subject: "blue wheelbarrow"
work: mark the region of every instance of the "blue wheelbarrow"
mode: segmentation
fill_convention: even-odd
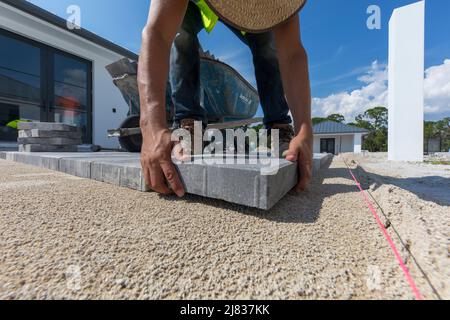
[[[259,98],[257,90],[234,69],[230,66],[216,59],[207,52],[201,52],[201,105],[206,111],[208,122],[208,129],[223,129],[241,127],[246,127],[252,124],[262,122],[262,118],[254,118],[259,106]],[[108,136],[118,138],[122,149],[129,152],[140,152],[142,145],[142,136],[140,127],[140,104],[137,79],[137,62],[125,58],[106,67],[113,79],[114,84],[118,87],[129,107],[128,116],[118,129],[108,130]],[[174,106],[171,99],[170,85],[167,85],[166,98],[166,111],[169,128],[172,124],[174,115]]]

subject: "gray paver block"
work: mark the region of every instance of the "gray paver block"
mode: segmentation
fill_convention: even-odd
[[[121,168],[120,177],[120,186],[145,192],[150,191],[146,184],[144,176],[140,164],[137,166],[125,166]]]
[[[83,137],[82,136],[81,132],[59,131],[50,131],[35,129],[31,129],[33,130],[19,130],[18,135],[19,138],[61,138],[76,139],[80,139]]]
[[[36,144],[39,145],[60,146],[76,146],[81,144],[82,143],[81,138],[76,139],[64,138],[56,137],[58,138],[42,138],[38,137],[38,138],[34,137],[28,138],[20,138],[20,136],[17,140],[18,144],[27,145],[32,145]]]
[[[47,131],[63,131],[76,132],[80,132],[81,129],[78,127],[61,123],[36,122],[22,122],[18,124],[18,129],[21,130],[31,130],[35,129]]]
[[[251,164],[248,159],[246,164],[217,164],[213,165],[203,164],[178,164],[177,166],[183,180],[187,192],[190,193],[243,205],[267,210],[271,208],[295,186],[297,179],[297,170],[296,165],[283,159],[276,159],[280,162],[277,166],[276,174],[270,175],[266,175],[262,174],[262,168],[269,169],[269,164]]]
[[[134,158],[126,154],[122,156],[120,152],[114,157],[108,154],[103,155],[95,153],[88,154],[89,156],[80,153],[65,157],[62,155],[59,160],[59,171],[79,177],[91,179],[99,181],[112,183],[118,185],[119,180],[114,180],[113,173],[122,160],[128,163]],[[110,175],[103,177],[102,173],[103,169],[99,164],[107,163],[113,159],[115,167],[110,169]]]
[[[267,164],[226,164],[188,163],[176,164],[186,189],[187,193],[223,200],[243,205],[267,210],[271,208],[294,187],[297,181],[297,164],[280,159],[278,171],[273,175],[263,175],[261,170],[263,166],[267,169]],[[144,181],[141,167],[139,154],[115,153],[42,153],[38,154],[9,152],[0,154],[7,159],[56,170],[80,177],[87,178],[120,186],[142,191],[148,191]],[[314,162],[314,174],[330,162],[331,155],[315,155]]]
[[[92,163],[91,170],[91,178],[95,180],[112,184],[140,191],[148,191],[148,188],[146,187],[140,163],[140,161],[136,160],[124,159],[122,160],[119,159],[110,161],[106,160],[99,162],[96,161]]]
[[[4,158],[5,160],[18,162],[30,165],[57,171],[59,170],[59,161],[56,159],[48,158],[35,154],[28,153],[12,152],[3,152]]]
[[[60,158],[59,161],[59,171],[68,174],[79,177],[84,178],[91,179],[91,162],[93,162],[88,159],[70,158]]]
[[[259,207],[264,207],[266,208],[274,205],[278,202],[289,192],[297,185],[298,179],[298,174],[296,166],[286,165],[287,166],[281,167],[277,175],[271,175],[267,176],[266,185],[266,196],[259,199]]]
[[[33,152],[76,152],[77,150],[77,146],[75,145],[61,146],[56,145],[36,144],[19,144],[19,152],[24,152],[28,153]]]

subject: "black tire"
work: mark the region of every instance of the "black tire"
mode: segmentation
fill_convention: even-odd
[[[119,141],[121,148],[128,152],[136,153],[140,153],[142,148],[143,139],[141,134],[137,135],[136,135],[121,137],[120,136]],[[140,127],[140,116],[135,115],[129,117],[121,124],[120,128],[135,128]]]

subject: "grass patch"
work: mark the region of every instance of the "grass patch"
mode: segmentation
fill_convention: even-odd
[[[450,165],[450,161],[440,160],[436,160],[434,161],[424,161],[428,164],[437,165]]]

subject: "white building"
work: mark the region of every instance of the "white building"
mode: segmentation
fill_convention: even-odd
[[[367,130],[352,126],[330,121],[326,121],[316,125],[313,127],[314,135],[314,153],[327,153],[336,154],[352,152],[353,153],[361,153],[363,136],[368,134]]]
[[[22,119],[53,122],[61,122],[78,125],[83,128],[84,142],[97,144],[106,147],[117,147],[117,139],[107,139],[107,129],[116,128],[126,118],[128,107],[104,66],[125,57],[136,60],[137,55],[102,38],[84,29],[68,30],[66,21],[24,0],[0,0],[0,143],[11,142],[17,140],[17,131],[6,125],[15,120]]]

